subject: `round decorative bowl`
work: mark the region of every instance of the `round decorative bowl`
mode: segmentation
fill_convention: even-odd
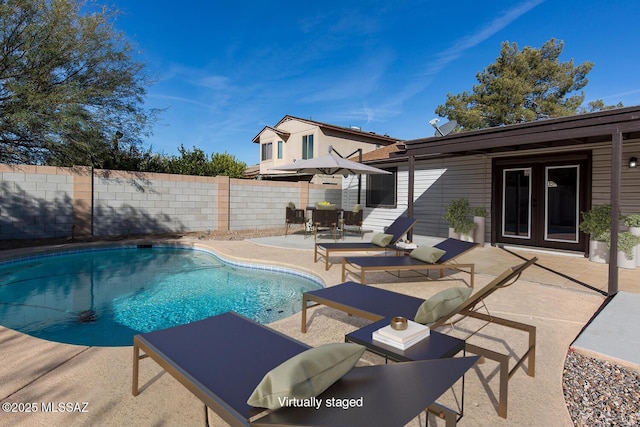
[[[403,330],[407,329],[408,325],[407,319],[406,318],[397,316],[398,317],[393,317],[390,324],[392,329],[397,330]]]

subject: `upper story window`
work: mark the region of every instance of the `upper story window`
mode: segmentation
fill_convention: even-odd
[[[366,207],[396,207],[397,183],[397,168],[384,168],[392,174],[377,174],[367,175],[366,200]]]
[[[277,157],[278,159],[282,159],[283,157],[283,141],[278,141],[277,144]]]
[[[313,158],[313,136],[312,134],[310,135],[304,135],[302,138],[302,159],[309,159]]]
[[[272,159],[272,143],[270,142],[261,145],[261,160],[267,160]]]

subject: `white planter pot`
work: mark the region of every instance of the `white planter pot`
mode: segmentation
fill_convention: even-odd
[[[461,232],[460,236],[460,240],[466,241],[469,242],[474,242],[474,238],[473,234],[462,234]]]
[[[634,269],[636,268],[636,257],[634,256],[631,260],[627,259],[626,254],[622,251],[617,251],[617,256],[618,266],[619,268]]]
[[[589,260],[596,263],[609,263],[609,249],[606,242],[604,242],[589,240]]]
[[[640,244],[638,244],[635,249],[636,249],[635,253],[636,265],[640,267]],[[636,236],[640,236],[640,227],[629,227],[629,231],[631,234]]]
[[[451,238],[460,239],[460,233],[456,233],[454,228],[450,227],[449,226],[448,237]]]
[[[474,230],[474,241],[482,246],[484,245],[485,241],[485,221],[486,221],[485,217],[480,217],[474,216],[472,221],[476,224],[476,228]]]

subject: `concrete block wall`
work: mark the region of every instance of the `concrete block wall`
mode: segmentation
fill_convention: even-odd
[[[340,208],[342,207],[342,188],[334,186],[313,184],[309,186],[309,205],[313,206],[314,205],[319,202],[327,201],[335,205]]]
[[[309,184],[305,182],[301,183],[266,181],[255,181],[232,179],[231,183],[229,205],[230,212],[229,229],[235,230],[259,229],[285,227],[285,209],[288,203],[292,202],[299,208],[307,207],[307,200],[305,196],[306,190]]]
[[[329,201],[340,206],[341,189],[331,185],[311,184],[304,182],[285,182],[232,179],[225,177],[206,177],[100,170],[83,167],[63,168],[31,166],[0,165],[0,240],[82,236],[131,235],[180,232],[257,229],[284,227],[286,205],[290,201],[303,208],[319,201]]]
[[[174,232],[185,232],[217,229],[218,191],[217,178],[146,173],[133,173],[101,170],[96,172],[94,187],[95,196],[94,209],[94,234],[98,236],[109,235],[148,234]]]
[[[74,174],[66,168],[47,167],[41,166],[0,165],[0,239],[35,238],[46,238],[72,236],[74,218],[72,205],[74,186]]]

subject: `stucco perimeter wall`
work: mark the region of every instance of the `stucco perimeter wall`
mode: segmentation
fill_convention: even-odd
[[[0,240],[63,237],[104,236],[197,232],[256,229],[285,227],[285,207],[290,201],[303,208],[321,201],[329,201],[340,206],[342,189],[332,185],[310,184],[306,182],[284,182],[231,179],[227,177],[205,177],[101,170],[84,167],[65,168],[11,165],[0,165]]]

